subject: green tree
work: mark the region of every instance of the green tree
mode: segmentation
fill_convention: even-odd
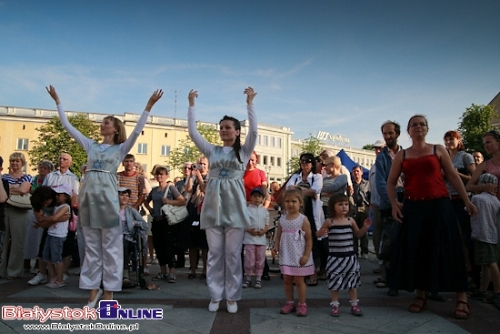
[[[373,150],[373,144],[367,144],[363,146],[362,149],[369,150]]]
[[[311,153],[315,156],[319,155],[323,149],[321,145],[321,141],[315,137],[310,134],[308,138],[303,141],[301,148],[301,153]],[[290,175],[300,168],[300,164],[299,160],[300,154],[299,156],[291,157],[288,163],[288,169]]]
[[[185,139],[179,140],[179,145],[173,150],[168,158],[167,162],[172,168],[177,169],[182,173],[183,171],[183,167],[186,162],[195,162],[202,154],[196,146],[191,139],[188,134]],[[221,143],[218,131],[215,127],[211,125],[197,123],[197,129],[201,136],[210,143],[216,145],[221,145]]]
[[[494,106],[476,105],[472,103],[471,107],[466,108],[466,110],[460,118],[459,126],[458,130],[462,137],[465,148],[468,152],[479,151],[485,154],[482,143],[482,136],[492,128],[492,118],[497,116]]]
[[[30,158],[31,165],[36,166],[40,160],[45,159],[57,164],[60,153],[65,152],[69,153],[72,157],[73,163],[69,170],[81,177],[79,167],[87,161],[87,155],[85,151],[69,134],[63,127],[59,117],[55,117],[36,130],[40,132],[37,140],[32,141],[34,147],[27,152]],[[99,125],[94,124],[85,114],[76,114],[78,115],[68,117],[69,122],[85,136],[94,140],[101,140]]]

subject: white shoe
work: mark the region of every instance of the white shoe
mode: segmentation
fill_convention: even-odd
[[[66,282],[68,281],[69,275],[67,274],[63,274],[63,281]]]
[[[229,313],[233,314],[237,312],[238,310],[237,302],[235,300],[231,305],[228,300],[227,303],[227,309],[228,313]]]
[[[208,310],[211,312],[216,312],[218,311],[220,302],[217,302],[211,301],[209,305]]]
[[[90,308],[95,308],[99,300],[103,293],[103,290],[101,289],[99,289],[94,299],[94,300],[88,302],[87,306]]]
[[[29,281],[28,280],[28,284],[34,286],[40,284],[47,283],[47,279],[46,275],[44,275],[40,273],[38,273],[34,278]]]

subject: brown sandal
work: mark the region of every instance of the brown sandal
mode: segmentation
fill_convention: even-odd
[[[409,311],[413,313],[421,313],[426,307],[426,299],[425,299],[421,297],[417,296],[409,307]]]
[[[468,319],[470,316],[470,305],[469,303],[464,301],[458,300],[456,303],[456,308],[454,311],[454,318],[459,319]],[[467,306],[467,309],[461,308],[460,309],[461,304]]]

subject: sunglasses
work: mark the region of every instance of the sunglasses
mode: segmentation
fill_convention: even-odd
[[[313,161],[313,160],[309,158],[310,159],[300,159],[300,163],[312,163]]]

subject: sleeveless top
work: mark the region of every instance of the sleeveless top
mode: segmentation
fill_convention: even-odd
[[[236,157],[234,150],[224,153],[222,147],[216,145],[210,155],[209,162],[209,173],[205,196],[200,217],[200,228],[205,229],[218,226],[221,227],[246,228],[251,226],[248,212],[243,179],[246,167],[243,163],[240,163]]]
[[[402,169],[405,175],[405,198],[407,199],[419,201],[420,200],[427,200],[448,197],[448,191],[445,184],[441,170],[441,165],[439,157],[436,154],[436,147],[434,146],[434,152],[433,154],[416,158],[406,159],[406,149],[403,153]]]
[[[102,152],[99,144],[94,142],[89,148],[87,160],[87,168],[85,176],[83,180],[78,199],[79,203],[79,221],[83,227],[100,228],[108,228],[115,227],[120,225],[120,213],[118,197],[118,191],[117,172],[118,168],[121,163],[121,149],[120,145],[111,145]]]
[[[354,242],[353,240],[354,236],[353,231],[351,226],[352,222],[349,217],[349,225],[334,225],[330,226],[328,233],[328,244],[329,256],[340,257],[355,256],[354,247]]]

